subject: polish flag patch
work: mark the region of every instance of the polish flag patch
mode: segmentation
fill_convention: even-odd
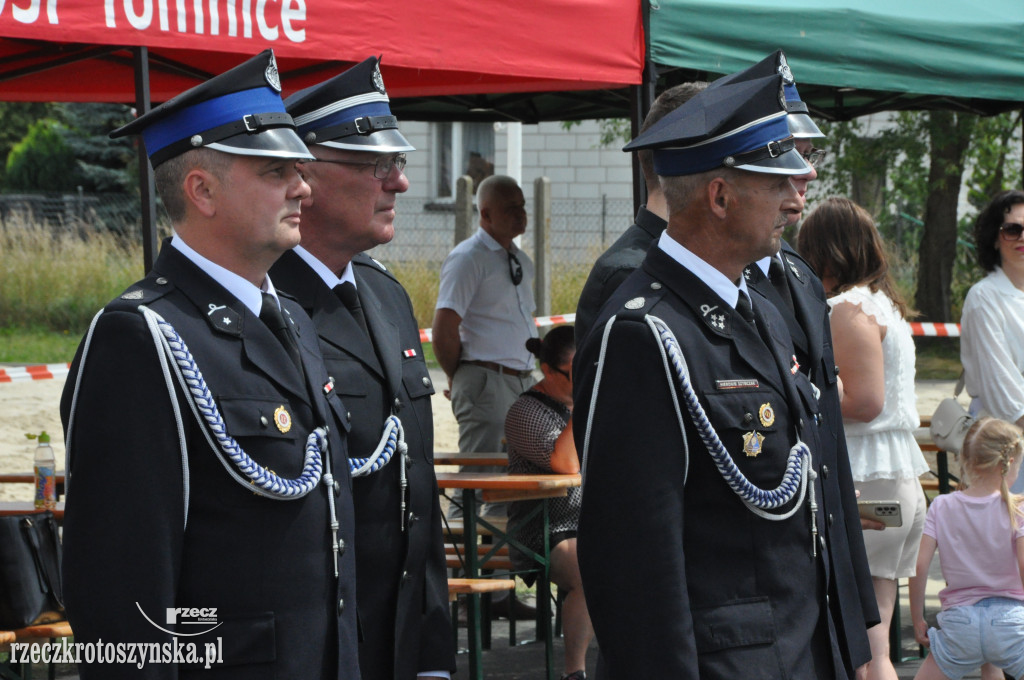
[[[409,348],[411,349],[405,349],[403,353],[404,357],[409,358],[414,357],[418,354],[417,353],[415,349]]]

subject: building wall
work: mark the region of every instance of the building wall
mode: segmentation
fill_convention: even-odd
[[[540,177],[550,178],[552,191],[552,254],[555,262],[566,260],[576,263],[592,260],[632,222],[631,157],[621,150],[621,143],[611,147],[600,147],[600,130],[597,121],[585,121],[567,130],[558,121],[522,126],[522,182],[528,210],[532,215],[533,181]],[[417,150],[409,153],[406,173],[410,182],[410,190],[399,198],[395,241],[374,251],[375,256],[391,261],[422,260],[441,261],[454,244],[454,215],[447,205],[451,200],[437,201],[431,193],[436,181],[433,159],[436,152],[432,124],[410,121],[401,123],[403,133]],[[508,153],[508,125],[495,123],[495,173],[506,173]],[[533,248],[532,232],[529,227],[522,246],[529,251]]]

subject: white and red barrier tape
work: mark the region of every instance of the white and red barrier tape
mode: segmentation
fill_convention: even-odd
[[[20,382],[33,380],[50,379],[67,375],[70,363],[56,363],[50,364],[17,367],[12,367],[0,368],[0,383]]]
[[[535,322],[538,327],[568,323],[573,323],[575,320],[575,313],[542,317],[535,317]],[[423,343],[432,342],[432,330],[429,328],[419,329],[420,341]]]
[[[64,377],[68,372],[69,364],[63,363],[16,367],[0,368],[0,383],[16,382]],[[911,329],[914,336],[934,337],[960,337],[960,325],[951,323],[910,322]],[[575,313],[549,316],[535,318],[536,326],[541,327],[575,322]],[[419,330],[421,342],[426,343],[431,342],[432,336],[430,327]]]
[[[910,322],[911,329],[914,336],[937,337],[960,337],[960,325],[951,323],[914,322]]]

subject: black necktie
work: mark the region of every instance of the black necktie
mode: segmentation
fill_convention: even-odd
[[[335,294],[349,311],[365,334],[369,337],[369,333],[364,314],[360,303],[355,285],[351,281],[346,281],[339,284],[332,289]]]
[[[279,307],[278,302],[271,294],[263,292],[262,297],[262,304],[259,316],[260,320],[267,326],[282,345],[299,371],[300,375],[304,375],[299,350],[297,345],[289,330],[288,325]]]
[[[738,293],[738,298],[736,306],[736,310],[741,316],[745,320],[752,323],[754,322],[754,316],[750,300],[744,291],[740,290]]]
[[[769,279],[771,283],[791,314],[795,314],[794,306],[787,276],[785,271],[785,267],[778,257],[773,256],[770,260],[769,275]]]

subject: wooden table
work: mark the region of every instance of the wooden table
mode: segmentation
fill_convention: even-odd
[[[0,501],[0,516],[5,516],[38,512],[44,512],[35,508],[33,501]],[[57,503],[56,509],[52,511],[58,522],[64,521],[64,513],[65,503],[62,501]]]
[[[503,452],[491,453],[459,452],[434,452],[434,465],[486,466],[507,466],[508,460],[508,454]]]
[[[544,641],[547,676],[549,680],[554,680],[553,640],[550,616],[550,598],[542,592],[550,581],[550,559],[548,499],[567,495],[569,488],[581,486],[580,474],[516,474],[459,472],[461,473],[437,473],[438,486],[442,489],[461,490],[464,527],[463,538],[466,578],[480,578],[480,564],[504,546],[510,543],[531,557],[538,566],[538,632]],[[476,490],[481,490],[484,501],[504,501],[534,499],[542,500],[537,509],[515,525],[509,525],[505,530],[477,516]],[[480,595],[469,595],[467,605],[467,633],[469,645],[470,679],[482,680],[482,641]],[[536,514],[541,514],[544,538],[541,554],[530,551],[514,538],[520,526],[533,518]],[[490,531],[493,539],[490,552],[478,556],[477,548],[478,524]]]
[[[35,484],[35,476],[31,471],[26,473],[0,473],[0,483],[22,483]],[[55,485],[58,498],[64,494],[65,475],[62,471],[55,474]]]

